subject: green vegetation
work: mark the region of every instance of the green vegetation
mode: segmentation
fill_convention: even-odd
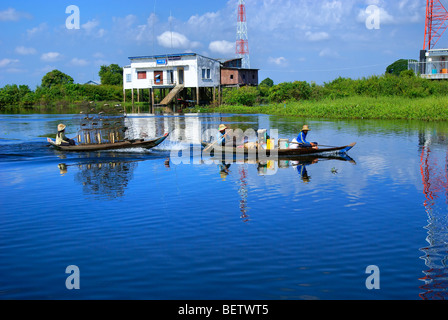
[[[41,85],[33,91],[27,85],[7,85],[0,89],[0,112],[27,112],[31,111],[58,112],[77,112],[78,108],[84,101],[107,102],[114,103],[123,101],[122,74],[122,69],[117,65],[111,65],[109,66],[102,66],[99,73],[103,82],[103,85],[87,85],[75,84],[73,78],[57,69],[47,73],[42,79]],[[130,94],[127,99],[131,99]]]
[[[223,105],[218,108],[200,108],[199,112],[263,113],[281,115],[307,116],[321,118],[398,119],[448,120],[448,81],[436,81],[424,79],[415,75],[412,71],[405,69],[397,76],[394,72],[360,79],[353,79],[340,77],[330,82],[319,85],[302,81],[288,82],[270,86],[266,85],[271,81],[265,82],[257,88],[226,89],[223,94]]]
[[[201,108],[196,111],[205,112],[238,113],[243,114],[264,114],[318,118],[347,119],[392,119],[415,120],[438,121],[448,119],[448,97],[431,97],[411,99],[404,97],[365,97],[355,96],[353,97],[348,97],[332,99],[327,98],[317,101],[306,100],[304,101],[290,101],[279,104],[271,104],[263,106],[249,107],[238,105],[224,105],[218,108]]]
[[[111,85],[122,86],[123,84],[123,70],[119,65],[115,64],[112,64],[108,66],[101,66],[99,73],[100,79],[101,79],[101,83],[105,85]]]
[[[204,112],[260,113],[325,118],[401,119],[440,120],[448,120],[448,81],[436,81],[424,79],[407,70],[407,60],[401,59],[388,66],[384,75],[355,79],[340,77],[330,82],[318,85],[304,81],[285,82],[276,85],[268,78],[262,81],[258,87],[227,88],[223,90],[222,105],[217,107],[194,108],[190,111]],[[75,84],[71,77],[57,70],[50,72],[43,77],[42,82],[34,91],[24,85],[7,85],[0,89],[0,112],[30,112],[34,110],[52,113],[67,113],[76,112],[76,107],[87,101],[114,103],[123,101],[122,70],[118,65],[101,66],[99,74],[103,84],[98,86]],[[138,107],[144,108],[148,98],[144,94]],[[127,92],[126,101],[131,101],[131,93]]]
[[[408,60],[406,59],[400,59],[389,65],[386,69],[386,73],[391,74],[398,76],[403,71],[408,70]],[[415,62],[417,61],[415,60],[410,60]]]

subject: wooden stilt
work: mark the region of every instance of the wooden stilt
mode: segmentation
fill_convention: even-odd
[[[200,102],[200,91],[199,87],[196,87],[196,101],[197,99],[196,105],[199,106]]]

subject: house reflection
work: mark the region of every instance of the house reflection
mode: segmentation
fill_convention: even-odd
[[[448,152],[441,156],[445,158],[442,164],[439,164],[440,157],[437,153],[437,148],[431,149],[433,144],[442,144],[446,149],[446,142],[442,143],[437,136],[422,133],[419,135],[420,145],[420,169],[425,199],[423,204],[428,216],[428,223],[425,227],[428,233],[426,240],[429,245],[420,249],[424,254],[422,258],[425,262],[427,269],[423,271],[424,276],[418,279],[425,283],[419,287],[424,291],[418,295],[424,300],[446,300],[448,297],[448,234],[447,230],[448,222],[445,206],[447,202],[448,186]],[[438,201],[444,200],[442,206]]]

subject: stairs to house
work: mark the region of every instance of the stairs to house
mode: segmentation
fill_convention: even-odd
[[[176,96],[179,93],[184,89],[184,84],[180,84],[175,87],[174,87],[165,98],[161,101],[160,105],[168,105]]]

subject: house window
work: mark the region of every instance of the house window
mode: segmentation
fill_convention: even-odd
[[[126,74],[126,82],[132,82],[132,75],[130,74]]]
[[[230,74],[230,79],[233,80],[234,78],[233,73],[231,76]]]
[[[212,70],[208,69],[203,68],[202,71],[202,79],[211,79],[211,71]]]
[[[147,73],[144,71],[140,71],[138,72],[137,73],[137,78],[140,79],[147,79]]]

